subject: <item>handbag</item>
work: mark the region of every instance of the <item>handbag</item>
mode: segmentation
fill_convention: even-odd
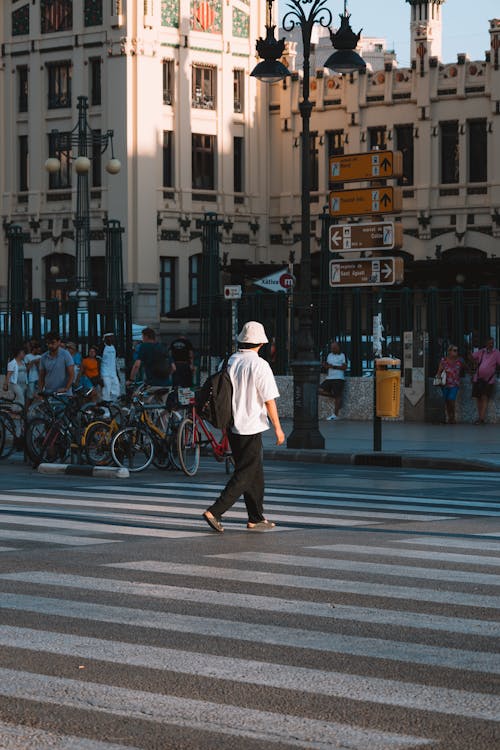
[[[446,371],[443,369],[440,375],[436,375],[433,380],[433,385],[436,386],[442,387],[446,386]]]

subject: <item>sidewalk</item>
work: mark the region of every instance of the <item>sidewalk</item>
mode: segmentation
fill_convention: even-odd
[[[274,443],[274,432],[269,430],[263,434],[264,454],[266,459],[355,465],[387,466],[449,470],[488,471],[500,472],[500,425],[472,425],[468,424],[444,425],[382,421],[382,452],[373,452],[373,423],[365,421],[346,421],[341,419],[337,421],[319,421],[319,429],[325,440],[325,450],[289,449],[285,446],[276,447]],[[285,434],[289,436],[293,428],[293,420],[285,419],[282,423]]]

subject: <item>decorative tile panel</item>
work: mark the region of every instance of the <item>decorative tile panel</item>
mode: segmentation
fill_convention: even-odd
[[[242,10],[237,8],[233,8],[232,21],[232,32],[234,37],[249,38],[249,15]]]
[[[222,3],[218,0],[191,0],[191,27],[193,30],[204,31],[212,33],[222,33]]]
[[[67,31],[72,29],[72,19],[73,5],[71,0],[41,0],[40,10],[41,22],[41,34],[48,33]]]
[[[85,0],[84,7],[84,26],[87,27],[98,26],[103,24],[103,0]]]
[[[161,25],[165,27],[179,28],[179,0],[161,0]]]
[[[29,24],[29,4],[27,4],[12,12],[12,36],[29,35],[30,31]]]

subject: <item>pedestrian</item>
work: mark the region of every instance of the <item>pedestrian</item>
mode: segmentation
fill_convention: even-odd
[[[173,365],[172,370],[172,385],[175,387],[185,387],[189,388],[193,385],[194,365],[194,351],[191,342],[184,336],[180,336],[170,344],[169,350]]]
[[[13,400],[23,405],[24,407],[25,399],[25,390],[19,382],[19,375],[20,369],[24,362],[25,352],[23,348],[19,347],[14,350],[12,358],[8,362],[6,375],[3,385],[3,390],[13,394]]]
[[[328,397],[333,399],[334,405],[334,411],[327,418],[327,420],[336,420],[340,418],[340,410],[342,406],[342,400],[345,381],[345,372],[347,369],[347,360],[345,354],[341,352],[340,344],[336,341],[333,341],[330,346],[330,351],[328,355],[324,366],[327,371],[327,378],[320,384],[319,395]]]
[[[34,399],[38,391],[39,373],[39,365],[41,357],[41,350],[40,343],[36,340],[33,339],[29,341],[30,351],[26,354],[24,360],[27,370],[27,383],[26,400],[28,407]]]
[[[484,424],[489,401],[492,397],[494,393],[497,369],[500,368],[500,351],[496,349],[494,339],[490,337],[487,339],[483,348],[470,354],[469,358],[475,367],[475,371],[472,380],[472,397],[476,399],[477,404],[478,416],[475,424]]]
[[[39,364],[39,391],[51,394],[56,393],[63,393],[68,395],[72,395],[72,385],[74,381],[74,365],[73,360],[69,352],[61,346],[61,339],[59,333],[52,331],[47,334],[46,340],[48,350],[41,356]]]
[[[265,531],[274,528],[275,524],[265,518],[263,509],[264,481],[261,433],[269,428],[270,419],[276,435],[276,444],[281,446],[285,438],[280,422],[275,400],[280,395],[269,363],[259,356],[259,349],[268,342],[263,325],[259,322],[251,321],[245,324],[238,336],[239,348],[228,360],[228,371],[233,389],[232,401],[233,423],[228,432],[228,436],[234,461],[234,472],[220,496],[202,515],[211,528],[218,532],[224,531],[221,521],[223,514],[243,495],[248,516],[247,528],[251,531]]]
[[[99,387],[102,381],[100,375],[99,360],[97,359],[98,347],[94,345],[89,346],[89,347],[87,356],[82,360],[79,384],[82,386],[85,391],[92,391],[91,397],[97,397]]]
[[[464,367],[464,361],[458,354],[458,348],[455,344],[450,344],[447,351],[447,355],[440,360],[439,366],[436,375],[436,379],[441,378],[443,371],[446,375],[446,381],[441,385],[441,389],[445,407],[445,422],[452,424],[456,424],[456,400],[460,384],[460,378],[463,373]]]
[[[78,349],[77,344],[69,340],[66,344],[66,349],[72,357],[74,365],[74,381],[75,385],[78,382],[80,373],[82,360],[82,356]]]
[[[172,371],[172,367],[167,355],[161,343],[157,342],[155,331],[151,328],[147,327],[142,330],[142,342],[138,348],[136,358],[129,375],[128,384],[134,383],[139,370],[143,365],[145,382],[148,386],[152,386],[156,388],[165,388],[169,386],[171,381],[170,376]]]
[[[103,401],[109,401],[117,399],[120,395],[120,383],[117,372],[116,351],[114,343],[114,333],[106,333],[103,338],[103,346],[101,355],[100,370],[100,374],[103,384],[102,395]]]

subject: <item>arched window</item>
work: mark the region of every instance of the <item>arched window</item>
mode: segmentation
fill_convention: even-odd
[[[50,33],[68,30],[72,29],[72,0],[41,0],[41,33]]]

